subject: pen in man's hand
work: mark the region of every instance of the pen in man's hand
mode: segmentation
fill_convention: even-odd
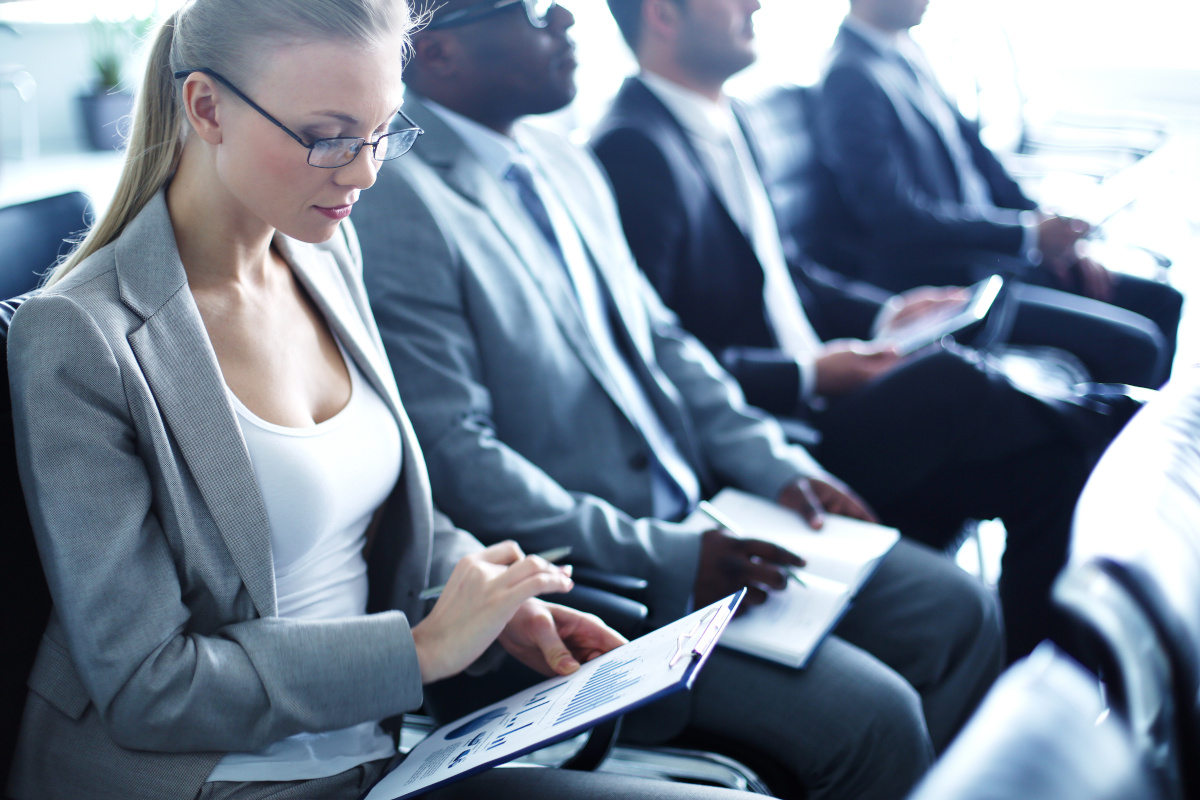
[[[555,563],[569,556],[572,551],[571,546],[565,546],[554,548],[535,554],[551,563]],[[424,600],[432,599],[440,596],[446,588],[446,584],[426,588],[419,595],[419,599]]]
[[[740,538],[748,538],[730,518],[707,501],[701,500],[696,508],[716,523],[727,530],[732,534]],[[786,574],[801,586],[807,588],[807,584],[793,568],[785,568]]]

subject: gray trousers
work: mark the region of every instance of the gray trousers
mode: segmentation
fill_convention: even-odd
[[[969,716],[1004,666],[1001,615],[993,593],[941,553],[903,539],[859,593],[851,610],[803,671],[722,649],[713,654],[694,686],[691,724],[701,732],[718,735],[771,756],[781,766],[791,769],[812,800],[843,798],[870,800],[904,797]]]
[[[492,769],[421,796],[429,800],[587,800],[753,800],[755,795],[722,789],[596,773],[529,767]],[[283,783],[246,783],[218,782],[206,784],[196,800],[356,800],[380,777],[384,761],[367,764],[327,778]]]

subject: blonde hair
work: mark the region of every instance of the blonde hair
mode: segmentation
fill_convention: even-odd
[[[123,168],[111,204],[73,251],[51,270],[45,285],[55,284],[86,258],[116,239],[128,224],[173,175],[181,155],[186,122],[174,73],[183,69],[211,68],[237,82],[244,79],[255,53],[260,51],[263,40],[341,39],[371,48],[392,45],[398,35],[406,42],[414,24],[405,0],[192,0],[163,22],[152,43],[145,76],[136,102]]]

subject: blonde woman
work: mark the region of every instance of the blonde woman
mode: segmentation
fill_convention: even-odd
[[[356,239],[346,219],[360,193],[374,182],[379,161],[401,155],[420,132],[410,125],[390,126],[401,103],[400,62],[411,20],[404,4],[391,0],[195,0],[165,22],[153,45],[125,167],[113,204],[89,236],[12,320],[9,357],[20,472],[55,607],[35,664],[9,791],[18,800],[61,798],[356,798],[376,781],[395,749],[378,721],[420,706],[423,685],[463,671],[495,643],[546,674],[565,673],[622,641],[598,620],[535,598],[571,588],[570,574],[507,543],[486,549],[433,510],[426,473],[363,293]],[[503,770],[476,777],[441,793],[576,797],[601,792],[654,796],[694,790],[543,770]],[[426,585],[447,582],[431,611],[417,597]]]

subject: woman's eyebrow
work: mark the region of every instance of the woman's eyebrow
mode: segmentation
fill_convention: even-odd
[[[359,120],[354,116],[341,112],[329,110],[312,112],[314,116],[323,116],[338,120],[350,125],[355,125],[359,124]],[[385,122],[389,121],[399,113],[401,106],[397,106],[394,110],[387,115]]]
[[[359,124],[359,120],[353,116],[342,112],[332,111],[327,110],[313,112],[313,116],[323,116],[339,120],[350,125],[355,125]]]

